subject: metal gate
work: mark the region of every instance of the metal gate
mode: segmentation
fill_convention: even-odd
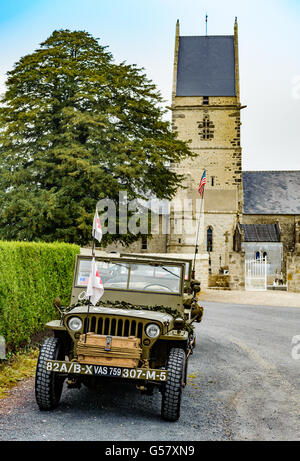
[[[259,259],[247,259],[245,262],[245,290],[250,291],[263,291],[267,290],[267,262],[266,258],[261,258]]]

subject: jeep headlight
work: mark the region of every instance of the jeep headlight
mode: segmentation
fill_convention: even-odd
[[[146,333],[148,337],[153,338],[154,338],[158,337],[160,333],[160,329],[158,325],[154,324],[148,324],[145,330]]]
[[[73,331],[79,331],[82,327],[82,320],[78,317],[71,317],[68,322],[68,327]]]

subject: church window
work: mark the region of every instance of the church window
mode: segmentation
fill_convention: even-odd
[[[257,251],[255,255],[255,259],[257,260],[261,258],[261,254],[260,251]]]
[[[147,245],[147,237],[148,236],[144,235],[142,237],[142,250],[147,250],[148,246]]]
[[[213,187],[215,184],[215,178],[213,175],[211,178],[211,186]]]
[[[213,250],[213,230],[211,226],[209,226],[207,230],[207,250],[208,252],[212,252]]]
[[[267,252],[264,252],[263,255],[263,259],[266,260],[267,260]]]
[[[207,96],[203,96],[203,105],[208,105],[209,103],[209,97]]]

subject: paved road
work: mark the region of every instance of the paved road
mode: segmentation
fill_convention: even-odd
[[[33,380],[27,381],[13,391],[12,396],[0,402],[0,440],[105,440],[116,441],[145,440],[149,441],[242,440],[300,440],[300,402],[299,383],[300,361],[292,358],[292,337],[300,334],[300,309],[294,308],[220,304],[205,302],[205,316],[203,322],[197,325],[197,347],[190,359],[188,384],[184,391],[181,419],[175,423],[166,423],[160,419],[160,407],[161,397],[158,392],[151,397],[141,396],[132,385],[121,386],[118,382],[102,388],[100,392],[91,391],[83,387],[79,390],[64,390],[59,408],[52,412],[39,412],[34,399]]]

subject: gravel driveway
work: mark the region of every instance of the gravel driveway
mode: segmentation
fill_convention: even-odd
[[[197,324],[197,346],[189,362],[188,383],[184,391],[181,418],[177,423],[167,423],[160,419],[161,395],[157,392],[151,397],[140,395],[133,385],[122,385],[117,381],[104,387],[98,391],[91,391],[84,387],[79,390],[64,390],[59,408],[52,412],[39,412],[34,397],[34,379],[27,380],[13,390],[8,398],[0,401],[0,440],[36,440],[78,441],[82,440],[129,441],[133,440],[160,441],[239,440],[300,440],[300,402],[299,383],[300,361],[292,358],[292,337],[300,334],[300,309],[288,307],[279,307],[240,305],[204,302],[205,314],[202,323]]]

